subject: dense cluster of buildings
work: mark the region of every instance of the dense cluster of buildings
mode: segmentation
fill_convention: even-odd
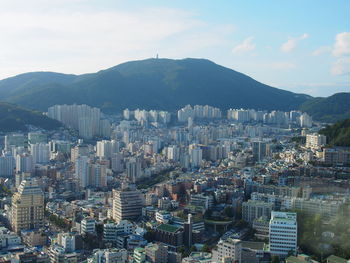
[[[221,110],[210,106],[186,106],[177,112],[178,122],[171,117],[171,113],[163,111],[124,110],[123,116],[104,116],[98,109],[83,105],[56,105],[48,109],[48,116],[62,122],[66,127],[55,131],[31,130],[27,133],[4,133],[0,163],[1,196],[0,203],[0,262],[46,262],[147,263],[214,262],[265,263],[277,258],[291,262],[301,262],[302,250],[298,243],[300,215],[318,215],[325,224],[331,224],[349,199],[349,181],[339,179],[342,173],[349,172],[347,167],[326,167],[335,164],[350,163],[349,149],[343,148],[326,148],[326,137],[317,134],[318,126],[312,127],[312,121],[308,115],[297,111],[285,112],[274,111],[268,112],[249,110],[228,110],[228,119],[222,118]],[[306,144],[296,145],[292,138],[304,136]]]
[[[253,109],[229,109],[227,112],[227,118],[234,120],[241,123],[258,122],[262,123],[280,125],[284,125],[295,124],[301,127],[306,127],[308,128],[312,126],[312,117],[305,113],[298,111],[283,112],[281,111],[273,111],[269,112],[265,111],[257,111]]]

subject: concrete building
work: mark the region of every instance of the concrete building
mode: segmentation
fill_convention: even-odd
[[[0,156],[0,177],[13,177],[15,171],[16,163],[16,159],[10,154],[12,153],[5,153],[4,155]]]
[[[272,209],[272,204],[263,202],[263,201],[248,200],[247,202],[243,202],[242,205],[242,217],[246,222],[253,223],[253,220],[262,217],[270,218],[270,216]]]
[[[28,135],[28,143],[30,144],[45,143],[43,144],[47,143],[47,134],[39,132],[29,132]]]
[[[45,164],[49,162],[50,158],[50,149],[48,144],[46,143],[36,143],[34,144],[30,144],[30,148],[31,154],[33,157],[33,162],[36,164]]]
[[[288,212],[281,212],[271,211],[271,217],[269,227],[269,245],[271,254],[283,257],[287,256],[291,252],[295,254],[297,251],[297,214]]]
[[[133,259],[135,263],[144,263],[146,260],[146,256],[145,249],[140,247],[136,248],[135,247],[133,255]]]
[[[146,259],[146,260],[150,262],[151,263],[167,263],[168,261],[168,247],[160,243],[156,244],[157,243],[150,243],[145,247]]]
[[[326,164],[331,165],[335,165],[350,164],[350,147],[335,147],[331,148],[324,148],[323,151],[323,156],[322,161]]]
[[[205,210],[207,210],[213,207],[214,203],[214,198],[212,195],[194,194],[192,196],[191,194],[190,205],[198,207],[202,207]]]
[[[77,158],[76,157],[75,166],[75,176],[79,183],[79,186],[83,188],[87,187],[89,184],[89,174],[88,176],[89,170],[89,158],[86,156],[81,156]]]
[[[312,134],[307,134],[306,137],[306,147],[311,148],[319,148],[327,143],[326,136],[320,134],[314,133]]]
[[[268,155],[268,148],[269,148],[267,143],[262,141],[255,141],[251,143],[253,144],[252,145],[253,155],[255,161],[260,162]]]
[[[19,173],[23,172],[25,173],[29,173],[33,172],[34,168],[34,163],[33,156],[25,153],[26,154],[18,154],[16,157],[16,172]]]
[[[27,139],[24,134],[9,134],[5,136],[5,151],[10,151],[12,147],[24,147],[27,143]]]
[[[17,192],[13,195],[12,200],[12,215],[11,222],[13,230],[18,233],[22,230],[26,230],[30,229],[39,228],[43,226],[44,222],[44,195],[42,190],[34,179],[27,179],[22,181],[19,187]]]
[[[291,201],[292,205],[292,209],[302,211],[310,215],[314,215],[317,214],[321,215],[324,219],[329,220],[337,215],[341,206],[343,202],[341,201],[324,200],[318,199],[293,198]]]
[[[117,241],[117,236],[127,234],[132,234],[133,230],[133,224],[127,220],[122,220],[118,223],[110,223],[104,224],[103,229],[103,239],[105,242],[116,243]]]
[[[182,259],[182,263],[209,263],[213,262],[212,259],[212,254],[207,252],[193,252],[187,257]]]
[[[225,240],[221,239],[218,243],[217,248],[217,261],[222,263],[225,258],[229,258],[234,262],[239,262],[241,257],[240,253],[241,249],[242,241],[238,239],[235,239],[229,238]]]
[[[159,226],[158,226],[155,231],[155,239],[156,241],[161,242],[167,245],[173,251],[177,251],[177,249],[184,245],[183,238],[183,232],[184,234],[183,228],[168,224],[163,224]]]
[[[94,218],[89,218],[87,217],[82,220],[80,225],[81,229],[81,234],[95,234],[96,232],[96,226],[95,228],[96,222]]]
[[[112,248],[108,249],[97,249],[93,251],[93,255],[92,256],[88,258],[87,263],[127,263],[128,261],[128,253],[126,249],[123,249]]]
[[[116,222],[120,222],[121,220],[130,219],[136,219],[142,215],[143,197],[139,191],[135,190],[127,189],[121,190],[113,190],[113,208],[112,212],[113,218]]]
[[[198,146],[194,145],[190,145],[189,147],[189,151],[191,167],[194,168],[199,168],[201,166],[202,160],[202,149]]]
[[[22,244],[21,239],[16,233],[10,231],[6,228],[4,227],[0,227],[0,250],[5,249],[10,246],[14,246]]]

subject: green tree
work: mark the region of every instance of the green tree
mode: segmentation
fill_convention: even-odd
[[[280,261],[279,257],[277,256],[272,256],[272,260],[271,263],[279,263]]]
[[[225,208],[224,211],[225,215],[230,218],[234,217],[234,213],[233,208],[232,206],[229,206]]]

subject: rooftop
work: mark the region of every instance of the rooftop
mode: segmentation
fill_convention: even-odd
[[[253,249],[256,250],[264,250],[265,246],[265,243],[263,242],[256,242],[242,241],[242,247],[247,248]]]
[[[327,258],[327,262],[332,263],[345,263],[349,262],[345,259],[334,255],[332,255]]]
[[[174,233],[180,229],[181,229],[180,227],[168,224],[163,224],[157,227],[159,228],[156,229],[162,230],[167,232],[171,232]]]

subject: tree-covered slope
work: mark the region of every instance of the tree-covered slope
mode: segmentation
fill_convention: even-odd
[[[117,111],[127,108],[133,109],[137,108],[175,110],[187,104],[208,104],[224,109],[235,107],[253,108],[270,110],[275,109],[285,110],[296,109],[301,104],[310,99],[308,95],[297,94],[265,85],[245,75],[235,71],[218,65],[208,60],[202,59],[185,59],[181,60],[161,59],[146,59],[146,60],[127,62],[114,67],[91,74],[62,76],[64,80],[56,80],[44,83],[40,80],[31,80],[36,84],[29,88],[23,89],[19,92],[15,91],[4,97],[7,101],[35,109],[46,110],[50,105],[68,103],[84,103],[101,108],[106,111]],[[9,89],[4,79],[0,84],[0,95],[2,89]]]
[[[338,93],[326,98],[315,98],[307,101],[301,105],[300,109],[312,115],[315,120],[327,122],[335,122],[343,119],[350,118],[350,93]]]
[[[51,119],[46,116],[41,112],[29,110],[19,107],[15,105],[0,102],[0,131],[3,132],[22,131],[26,131],[27,129],[26,125],[31,125],[45,129],[49,130],[57,128],[61,126],[61,125],[58,121]]]
[[[340,121],[321,130],[320,131],[319,133],[324,135],[328,137],[327,138],[328,144],[336,146],[350,146],[350,119],[347,119]]]

